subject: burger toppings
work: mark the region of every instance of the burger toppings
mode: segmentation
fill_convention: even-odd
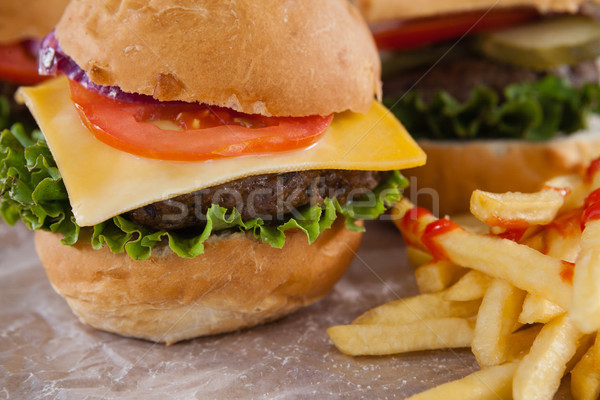
[[[93,226],[90,232],[92,246],[97,249],[106,245],[115,253],[126,251],[133,259],[148,259],[153,249],[163,238],[167,238],[170,248],[181,257],[194,257],[204,252],[203,242],[212,234],[229,230],[249,232],[262,241],[280,249],[284,244],[287,230],[298,229],[304,232],[311,243],[342,214],[346,219],[346,227],[354,231],[363,229],[355,224],[356,219],[373,219],[385,212],[386,207],[400,198],[402,188],[406,187],[407,181],[396,171],[383,181],[384,175],[375,173],[370,178],[368,173],[348,173],[345,180],[340,172],[338,184],[344,194],[339,196],[340,202],[335,196],[316,200],[317,194],[311,194],[313,203],[296,208],[277,221],[266,221],[259,217],[244,218],[235,206],[229,209],[212,203],[208,209],[194,209],[194,216],[203,225],[191,230],[164,230],[154,226],[147,227],[136,222],[139,218],[123,215],[117,215]],[[81,227],[76,222],[62,176],[43,136],[30,137],[16,124],[11,130],[5,130],[0,137],[0,191],[2,198],[0,214],[8,224],[15,224],[20,218],[32,230],[40,229],[62,234],[64,244],[73,244],[80,240]],[[343,186],[352,184],[378,187],[366,196],[361,196],[365,189],[361,188],[353,193]],[[175,211],[162,209],[164,221],[175,220],[181,216],[181,207]],[[330,172],[330,177],[325,176],[325,181],[336,181],[336,173]],[[255,182],[262,180],[268,181],[276,177],[256,177]],[[244,185],[239,182],[233,184],[232,188],[240,188]],[[210,188],[207,192],[215,194],[219,188]],[[120,197],[118,193],[110,193],[110,197]]]
[[[333,116],[323,117],[318,116],[289,118],[243,114],[229,109],[189,103],[173,102],[146,104],[114,100],[86,89],[79,84],[71,81],[70,86],[71,97],[83,122],[98,139],[115,148],[140,156],[166,160],[193,161],[224,157],[293,150],[307,147],[320,138],[332,121]],[[151,122],[170,123],[169,129],[162,129]]]
[[[12,44],[8,44],[0,45],[0,79],[23,85],[34,84],[43,81],[46,77],[38,75],[37,62],[37,52],[39,48],[39,42],[34,40],[30,40]]]
[[[588,15],[543,15],[533,9],[506,9],[445,15],[406,22],[407,26],[416,25],[433,32],[427,42],[417,43],[421,48],[382,45],[383,48],[403,49],[397,53],[385,55],[384,74],[386,102],[411,133],[420,138],[443,139],[471,139],[522,138],[532,140],[546,140],[562,133],[568,134],[586,127],[587,117],[590,112],[598,112],[599,92],[598,84],[600,75],[596,58],[600,56],[600,22]],[[393,37],[399,42],[413,43],[410,34],[399,32]],[[451,26],[448,36],[439,34],[442,28],[435,28],[434,21],[439,21],[440,26]],[[373,25],[376,32],[386,23],[380,22]]]
[[[401,50],[417,48],[447,40],[458,38],[465,35],[513,26],[539,18],[539,13],[533,9],[525,8],[518,8],[514,9],[496,9],[450,14],[429,18],[420,18],[415,20],[390,22],[384,22],[374,25],[373,32],[378,47],[383,50]]]
[[[17,127],[4,132],[0,146],[0,181],[2,189],[2,216],[11,224],[21,219],[33,229],[42,229],[64,234],[64,243],[71,244],[79,240],[81,227],[91,226],[92,245],[96,248],[107,246],[114,252],[126,251],[134,259],[148,258],[154,246],[165,238],[174,252],[183,257],[193,257],[204,252],[203,241],[216,232],[233,230],[250,232],[258,239],[277,247],[283,247],[287,229],[303,230],[310,243],[340,215],[344,215],[348,229],[359,230],[355,220],[375,218],[386,210],[386,205],[398,199],[406,181],[399,173],[357,172],[331,170],[386,171],[418,165],[424,163],[424,155],[407,133],[385,108],[375,102],[368,114],[342,113],[335,116],[320,140],[308,148],[262,155],[223,158],[201,161],[169,161],[135,156],[102,143],[83,123],[71,99],[67,78],[62,77],[33,88],[21,89],[18,97],[29,106],[44,132],[43,141],[28,139]],[[242,194],[242,201],[232,202],[219,194],[230,192],[237,200]],[[201,193],[210,194],[210,204],[201,202]],[[275,192],[262,197],[267,191],[258,189],[270,189]],[[276,199],[281,199],[283,205],[279,207]],[[186,214],[180,211],[187,206]]]
[[[194,226],[203,226],[206,222],[202,218],[213,204],[226,208],[230,212],[235,208],[244,220],[259,217],[271,225],[284,222],[290,215],[305,206],[322,205],[326,199],[336,199],[341,205],[351,201],[356,201],[389,179],[390,173],[378,171],[314,170],[254,176],[237,180],[173,198],[169,200],[155,203],[132,211],[128,215],[133,221],[143,226],[154,229],[179,229]]]

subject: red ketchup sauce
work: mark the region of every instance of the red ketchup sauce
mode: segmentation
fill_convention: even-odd
[[[528,228],[526,227],[524,228],[517,228],[509,229],[502,233],[495,235],[498,237],[516,242],[518,242],[522,239]]]
[[[588,196],[585,201],[583,214],[581,218],[581,226],[582,232],[585,228],[586,224],[590,221],[596,220],[600,219],[600,189],[597,189]]]
[[[444,249],[437,243],[436,238],[441,235],[457,229],[461,229],[459,225],[447,219],[440,219],[429,224],[426,228],[422,236],[422,241],[432,255],[435,260],[448,260],[449,258]]]
[[[567,283],[571,284],[573,283],[573,279],[574,271],[575,264],[566,261],[562,261],[562,268],[560,274],[562,280]]]
[[[401,221],[401,229],[404,233],[403,237],[406,244],[412,246],[419,247],[415,239],[418,238],[420,231],[420,221],[422,217],[432,215],[432,213],[424,208],[414,207],[407,212],[404,216]]]
[[[600,171],[600,157],[591,162],[586,172],[586,180],[589,184],[594,178],[595,174],[599,171]]]

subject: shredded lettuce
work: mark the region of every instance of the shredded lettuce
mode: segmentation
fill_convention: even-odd
[[[335,199],[325,199],[324,204],[308,206],[278,226],[268,225],[260,218],[244,221],[236,208],[231,211],[213,204],[204,217],[206,225],[194,232],[182,232],[152,231],[135,223],[121,215],[94,226],[90,244],[96,249],[106,246],[114,253],[126,252],[132,259],[141,260],[149,258],[153,247],[163,240],[167,240],[171,249],[181,257],[191,258],[204,253],[204,242],[212,233],[226,229],[252,232],[255,237],[277,248],[283,247],[286,237],[285,232],[290,229],[299,229],[305,233],[309,243],[314,242],[321,233],[332,225],[338,214],[345,216],[347,228],[357,232],[364,229],[356,224],[357,219],[374,219],[386,211],[387,207],[400,199],[402,190],[408,185],[407,180],[396,170],[387,181],[381,185],[370,195],[342,204]],[[61,234],[65,245],[72,245],[81,240],[80,227],[76,224],[61,175],[41,132],[35,130],[30,136],[20,124],[14,124],[10,130],[4,130],[0,136],[0,215],[9,224],[13,225],[21,219],[30,230],[43,230]]]
[[[412,92],[401,98],[385,98],[384,103],[417,139],[454,140],[487,139],[524,139],[534,141],[548,140],[561,133],[568,134],[587,128],[587,118],[590,113],[600,113],[600,85],[588,84],[580,88],[575,88],[565,81],[555,76],[548,76],[538,81],[515,84],[507,87],[502,96],[492,89],[481,87],[474,90],[469,100],[463,103],[459,102],[446,92],[440,91],[430,103],[426,103],[417,92]]]

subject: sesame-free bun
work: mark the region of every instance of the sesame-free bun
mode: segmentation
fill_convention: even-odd
[[[154,251],[150,259],[136,262],[124,254],[113,254],[106,248],[95,250],[88,244],[78,244],[72,247],[62,245],[59,235],[37,230],[35,237],[36,249],[54,289],[65,298],[73,311],[82,322],[102,330],[168,344],[195,337],[237,330],[280,318],[318,300],[328,293],[347,268],[359,247],[362,233],[345,230],[344,218],[338,218],[332,227],[321,234],[313,244],[309,245],[305,234],[298,231],[288,231],[285,246],[280,250],[258,241],[249,234],[239,233],[212,236],[205,243],[205,254],[191,259],[179,258],[167,247]]]
[[[543,142],[530,142],[522,140],[479,140],[463,142],[422,140],[419,144],[428,156],[427,166],[402,171],[410,180],[412,201],[441,215],[468,212],[472,192],[477,189],[496,193],[513,192],[533,192],[539,190],[545,181],[560,175],[583,172],[591,160],[600,156],[600,121],[594,121],[590,130]]]
[[[41,39],[52,30],[59,20],[69,0],[0,0],[0,44],[8,44],[20,41],[26,39]]]
[[[67,8],[55,32],[62,49],[88,74],[90,80],[102,85],[115,85],[127,92],[151,95],[160,100],[179,100],[228,107],[242,112],[270,116],[292,116],[325,115],[342,111],[368,112],[375,96],[380,96],[380,63],[375,45],[366,24],[357,10],[345,0],[239,0],[234,2],[199,0],[151,0],[144,2],[133,0],[110,1],[74,0]]]
[[[400,19],[426,18],[451,13],[455,13],[504,8],[511,8],[528,7],[536,9],[543,13],[555,12],[560,13],[576,13],[582,5],[591,0],[471,0],[424,0],[416,2],[409,0],[355,0],[356,4],[367,20],[371,22]],[[592,0],[592,4],[598,2],[596,0]]]

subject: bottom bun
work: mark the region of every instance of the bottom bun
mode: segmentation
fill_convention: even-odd
[[[544,142],[529,142],[522,140],[499,140],[463,142],[419,140],[419,144],[428,156],[427,164],[423,167],[403,171],[404,175],[410,179],[410,191],[407,195],[414,204],[431,210],[438,215],[461,213],[469,210],[471,193],[477,189],[498,193],[511,191],[532,192],[539,190],[545,181],[556,176],[583,172],[591,160],[600,155],[600,132],[600,127],[592,132],[584,132]]]
[[[106,248],[95,250],[88,244],[78,244],[72,247],[62,245],[59,235],[41,231],[36,232],[35,241],[36,249],[53,287],[63,297],[82,322],[102,330],[168,344],[195,337],[233,331],[278,319],[318,300],[328,293],[345,272],[359,247],[362,234],[345,229],[344,218],[338,218],[331,229],[325,230],[312,245],[308,244],[306,235],[299,231],[288,231],[285,246],[280,250],[258,241],[249,233],[225,234],[209,238],[205,243],[205,253],[192,259],[179,258],[166,246],[154,250],[151,259],[136,262],[123,254],[113,254]]]

